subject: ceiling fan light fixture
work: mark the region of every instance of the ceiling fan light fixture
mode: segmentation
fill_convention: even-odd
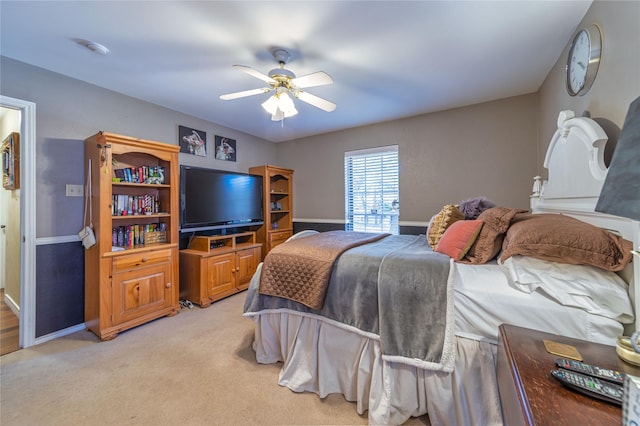
[[[271,119],[273,121],[282,121],[285,117],[284,118],[284,114],[281,110],[277,109],[276,113],[272,114]]]
[[[271,119],[273,121],[281,121],[285,119],[283,118],[288,118],[298,114],[298,111],[294,107],[293,109],[288,111],[289,112],[284,112],[278,108],[274,114],[272,114]]]
[[[285,92],[278,94],[279,98],[279,101],[278,108],[286,114],[295,111],[297,112],[294,104],[293,101],[289,95]]]
[[[285,118],[289,118],[297,114],[298,112],[293,101],[289,95],[287,90],[279,87],[275,94],[265,101],[262,106],[268,113],[272,115],[272,121],[279,121]]]
[[[261,104],[264,109],[269,113],[273,115],[275,114],[278,107],[279,102],[277,96],[279,95],[275,94],[277,95],[270,96],[266,101]]]

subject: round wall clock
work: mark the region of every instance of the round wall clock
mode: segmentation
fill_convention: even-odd
[[[568,93],[572,96],[583,95],[588,92],[592,85],[597,73],[601,56],[601,33],[597,25],[592,25],[578,31],[574,37],[568,55],[566,69],[566,85]]]

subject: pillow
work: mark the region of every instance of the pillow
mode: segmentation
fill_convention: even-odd
[[[520,215],[514,220],[505,237],[501,257],[502,262],[515,255],[520,255],[567,264],[578,264],[589,265],[612,271],[622,271],[631,260],[632,243],[605,230],[566,215],[549,213],[543,214],[534,214],[528,213]]]
[[[470,220],[475,219],[484,211],[490,208],[496,207],[496,204],[484,197],[475,197],[462,201],[459,205],[459,209],[461,213],[465,216],[465,219]]]
[[[480,231],[483,224],[482,220],[459,220],[450,225],[444,233],[436,246],[435,251],[439,253],[445,254],[457,261],[462,259],[476,239]]]
[[[586,265],[572,265],[542,260],[531,257],[515,255],[500,263],[506,271],[512,286],[525,293],[542,292],[562,305],[574,307],[584,310],[590,313],[613,319],[622,323],[632,323],[634,318],[633,311],[628,293],[628,286],[616,273],[592,266]]]
[[[433,217],[427,232],[428,241],[432,249],[435,249],[440,239],[448,227],[453,223],[459,220],[464,220],[464,215],[459,210],[457,206],[451,204],[443,206],[442,210]]]
[[[494,258],[500,252],[505,233],[509,227],[512,219],[517,213],[521,213],[527,211],[519,209],[502,207],[494,207],[484,211],[478,216],[478,220],[482,220],[484,224],[478,236],[462,261],[463,263],[480,264],[486,263]]]

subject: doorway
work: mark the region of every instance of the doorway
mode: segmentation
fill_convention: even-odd
[[[4,355],[19,349],[20,268],[21,233],[20,188],[19,180],[20,172],[19,165],[14,165],[13,159],[19,159],[21,111],[17,109],[0,107],[0,136],[3,148],[3,184],[0,188],[0,355]]]
[[[35,103],[0,95],[0,110],[12,114],[18,114],[19,118],[16,131],[20,133],[20,189],[8,192],[13,192],[12,197],[19,197],[18,203],[19,219],[14,222],[19,228],[19,233],[12,245],[19,244],[19,249],[14,246],[10,250],[18,253],[18,260],[12,262],[20,264],[16,271],[19,276],[19,290],[12,290],[11,298],[14,305],[12,311],[18,311],[19,325],[19,348],[25,348],[34,345],[36,341],[35,334],[35,261],[36,247],[35,208],[36,204],[35,177]],[[3,271],[7,270],[10,265],[2,265]],[[0,253],[5,261],[6,253]],[[4,208],[4,199],[0,208]]]

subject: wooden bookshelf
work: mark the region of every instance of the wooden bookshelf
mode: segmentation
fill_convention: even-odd
[[[104,340],[113,339],[119,332],[135,327],[159,317],[175,315],[179,311],[178,238],[178,179],[178,146],[104,132],[99,132],[85,140],[86,178],[92,185],[91,203],[96,244],[85,251],[85,321],[87,328]],[[153,212],[141,202],[133,209],[116,206],[116,202],[130,199],[142,200],[145,196],[153,198],[157,208]],[[138,182],[122,182],[118,176],[118,171],[125,168],[139,171]],[[163,232],[163,238],[152,238],[144,232]],[[156,178],[149,170],[163,170],[162,179]],[[118,239],[118,230],[122,230],[122,240]],[[143,240],[145,235],[149,236],[148,241]],[[131,234],[125,239],[123,233]]]

